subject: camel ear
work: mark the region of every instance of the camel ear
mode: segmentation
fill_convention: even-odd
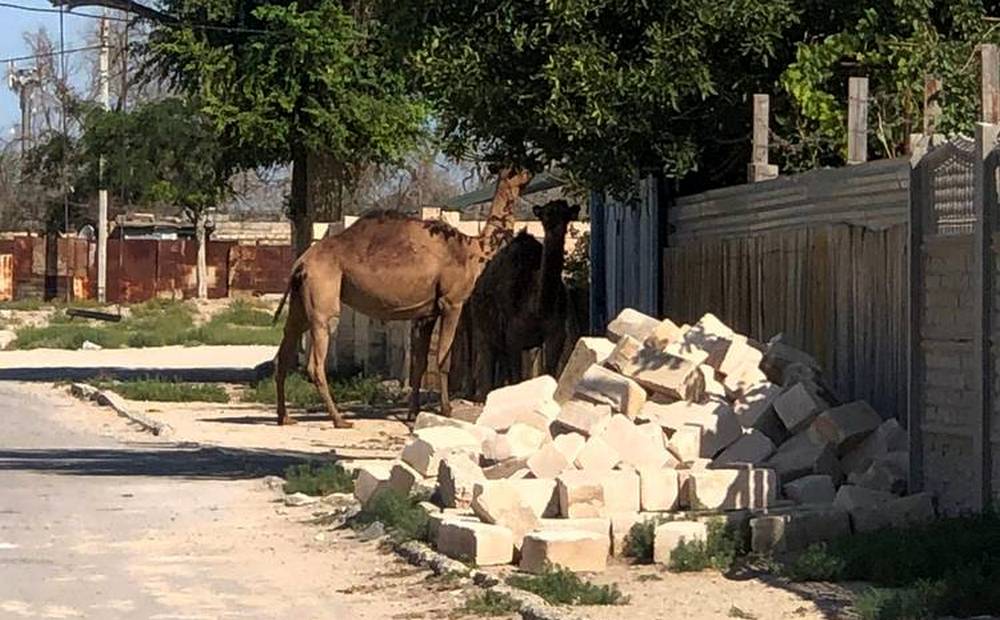
[[[542,216],[542,210],[539,206],[535,205],[537,206],[533,206],[532,211],[535,216],[540,219]]]

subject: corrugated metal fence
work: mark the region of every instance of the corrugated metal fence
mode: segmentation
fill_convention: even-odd
[[[660,183],[653,177],[646,177],[637,182],[637,194],[634,200],[622,201],[601,193],[592,194],[590,203],[591,219],[591,267],[590,324],[592,333],[603,332],[604,326],[624,308],[630,307],[655,316],[660,313],[661,292],[659,286],[661,278],[662,217]]]
[[[69,284],[75,299],[96,298],[96,244],[85,239],[23,235],[0,241],[0,298],[62,298]],[[113,303],[135,303],[159,297],[191,298],[197,295],[196,242],[187,240],[110,239],[108,243],[108,300]],[[293,258],[290,246],[238,245],[232,242],[208,241],[206,249],[209,298],[218,298],[230,296],[284,292]]]
[[[839,169],[823,170],[679,198],[668,210],[669,234],[663,258],[663,314],[679,322],[693,322],[706,312],[714,313],[737,330],[763,341],[779,333],[789,342],[815,355],[843,398],[865,398],[885,416],[906,419],[907,391],[909,165],[906,160],[885,160]]]

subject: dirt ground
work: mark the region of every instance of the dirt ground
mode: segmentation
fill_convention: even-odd
[[[462,593],[435,590],[426,572],[411,568],[370,543],[362,543],[343,531],[324,531],[321,527],[307,523],[311,508],[289,508],[275,503],[275,495],[258,482],[246,488],[245,516],[238,531],[230,531],[231,524],[206,522],[179,523],[169,537],[146,540],[150,552],[169,554],[180,548],[214,554],[245,554],[246,577],[290,589],[289,596],[325,596],[364,611],[357,618],[443,618],[461,603]],[[631,600],[628,606],[577,608],[584,618],[639,620],[665,618],[704,620],[721,618],[796,619],[851,618],[849,590],[829,584],[789,584],[771,577],[754,574],[724,576],[718,573],[674,574],[655,566],[631,566],[618,562],[592,579],[599,583],[616,583]],[[253,451],[329,456],[347,460],[395,457],[405,441],[409,428],[394,418],[397,412],[370,410],[352,412],[356,428],[336,431],[323,415],[298,412],[300,424],[290,427],[277,427],[271,407],[243,404],[135,403],[134,409],[172,426],[170,441]],[[81,425],[126,441],[150,441],[149,435],[135,430],[108,410],[82,402],[67,423]],[[264,561],[243,544],[248,536],[272,549],[273,557]]]

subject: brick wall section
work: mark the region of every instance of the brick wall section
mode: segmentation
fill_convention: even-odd
[[[970,235],[930,236],[925,239],[923,257],[924,281],[924,299],[921,330],[923,338],[918,355],[922,355],[925,374],[923,385],[914,387],[921,390],[925,407],[922,424],[925,489],[938,495],[941,509],[948,513],[956,513],[971,507],[969,502],[974,495],[977,462],[973,452],[973,435],[979,414],[976,409],[975,394],[976,386],[970,385],[971,371],[975,364],[973,345],[974,326],[972,278],[974,244]]]

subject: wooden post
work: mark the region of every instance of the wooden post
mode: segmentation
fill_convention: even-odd
[[[769,130],[769,96],[765,94],[755,94],[753,97],[753,131],[752,135],[753,143],[751,163],[758,164],[768,164]]]
[[[985,123],[994,124],[1000,123],[1000,54],[996,45],[992,44],[984,44],[980,46],[981,66],[981,121]]]
[[[753,109],[752,146],[751,161],[748,167],[748,179],[750,183],[776,178],[778,174],[777,166],[768,164],[769,132],[769,96],[765,94],[753,94]]]
[[[866,77],[850,77],[849,82],[848,137],[847,164],[857,164],[867,162],[868,81]]]
[[[997,166],[995,155],[1000,133],[1000,125],[993,123],[977,123],[975,130],[975,148],[973,202],[975,221],[972,276],[973,300],[973,348],[975,359],[968,372],[969,390],[980,415],[973,419],[972,452],[978,466],[971,474],[978,484],[973,488],[972,505],[979,512],[989,507],[992,495],[992,462],[991,423],[993,404],[994,367],[992,345],[993,323],[993,292],[994,258],[992,250],[993,232],[996,228],[997,192],[996,174]],[[984,45],[984,70],[987,65]],[[988,46],[993,48],[994,63],[996,46]]]
[[[942,112],[940,99],[942,94],[942,82],[939,78],[929,76],[925,77],[923,112],[923,134],[926,136],[933,136],[938,126],[940,117]]]

